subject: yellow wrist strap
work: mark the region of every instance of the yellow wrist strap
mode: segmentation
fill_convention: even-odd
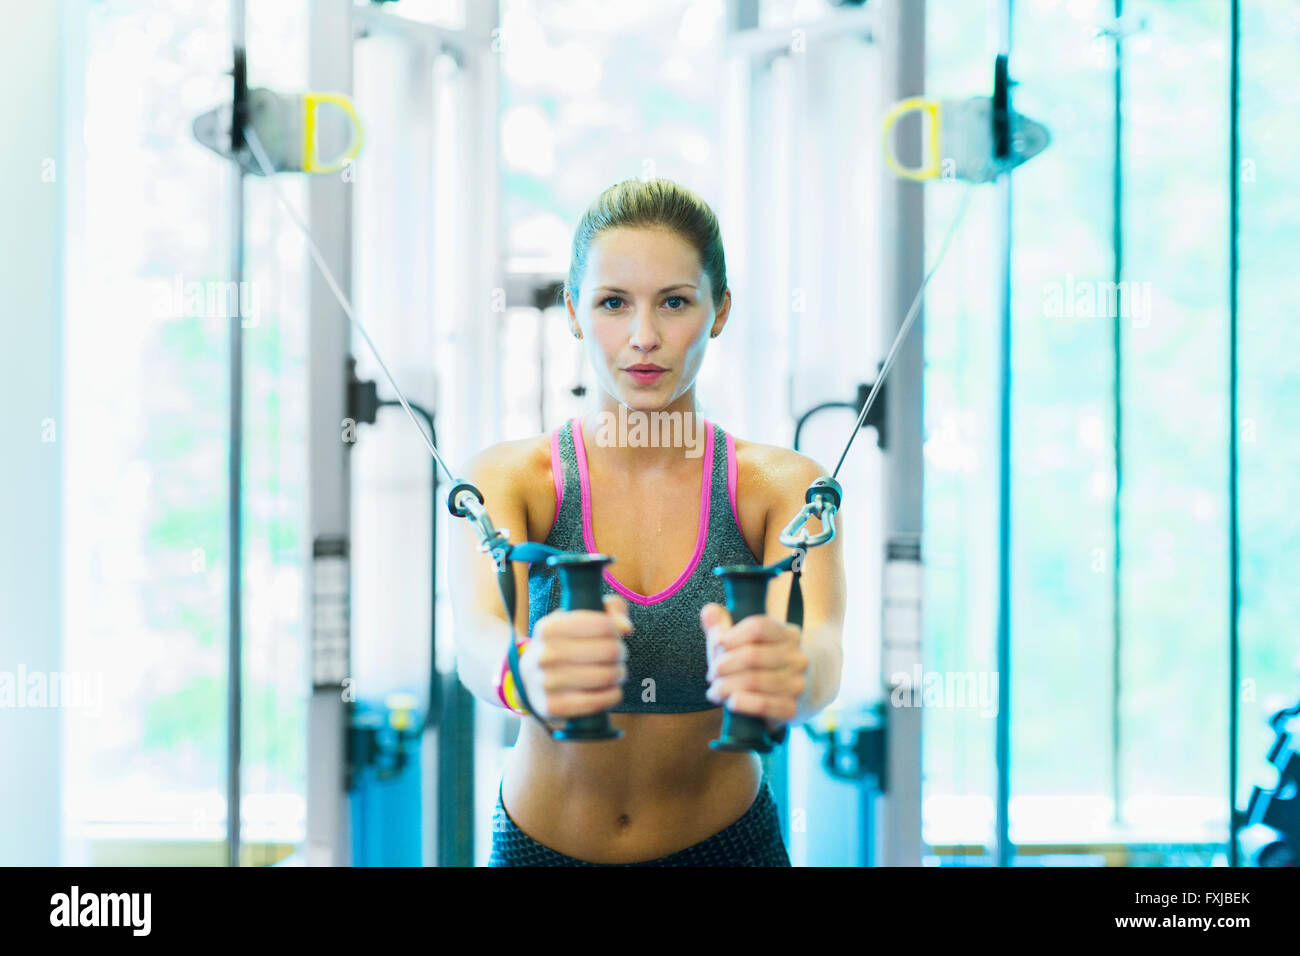
[[[509,708],[514,712],[521,715],[525,715],[529,713],[522,700],[514,681],[513,675],[507,663],[504,668],[501,686],[501,695]],[[520,661],[532,641],[525,641],[517,646],[517,651]]]

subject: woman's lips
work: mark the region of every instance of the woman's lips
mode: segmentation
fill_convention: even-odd
[[[663,369],[654,370],[629,368],[625,370],[630,377],[639,384],[652,384],[668,371]]]

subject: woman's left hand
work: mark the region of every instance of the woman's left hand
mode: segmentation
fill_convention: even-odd
[[[796,716],[798,699],[803,692],[809,660],[800,647],[801,628],[764,614],[750,615],[734,626],[724,605],[709,602],[701,610],[700,620],[707,639],[709,667],[707,675],[710,685],[706,696],[713,703],[727,706],[732,712],[765,718],[769,731],[774,733]]]

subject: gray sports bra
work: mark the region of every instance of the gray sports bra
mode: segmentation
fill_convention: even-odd
[[[673,584],[654,595],[640,595],[616,580],[617,562],[604,568],[601,594],[618,593],[626,599],[634,629],[625,639],[629,650],[623,701],[611,710],[620,713],[678,713],[708,710],[717,706],[704,697],[708,687],[705,637],[699,622],[700,607],[711,602],[726,604],[722,580],[712,572],[716,565],[761,565],[741,535],[736,504],[736,472],[734,439],[706,418],[702,486],[696,547],[692,559]],[[572,418],[551,434],[551,459],[557,505],[552,528],[544,543],[568,551],[591,553],[599,551],[592,531],[591,486],[579,418]],[[529,634],[540,618],[561,606],[561,588],[558,573],[539,561],[528,566]]]

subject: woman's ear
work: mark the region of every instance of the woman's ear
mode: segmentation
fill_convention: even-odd
[[[564,299],[566,310],[568,314],[568,321],[571,333],[576,339],[581,339],[580,326],[576,316],[576,304],[567,289],[564,293]]]
[[[717,337],[725,326],[730,309],[731,303],[731,293],[729,288],[724,290],[722,301],[715,313],[715,318],[711,333],[711,337]]]

